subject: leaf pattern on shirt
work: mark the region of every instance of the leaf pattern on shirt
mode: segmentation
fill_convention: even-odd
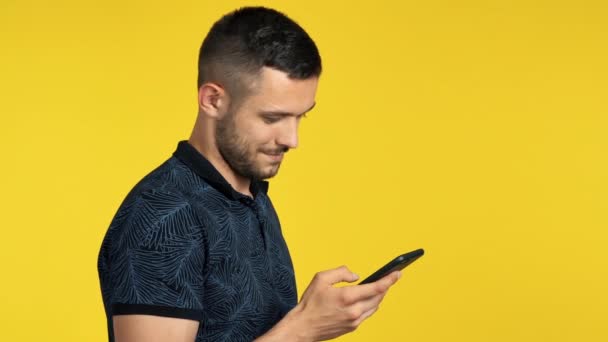
[[[280,229],[280,224],[267,194],[256,196],[255,203],[244,204],[228,198],[209,184],[176,157],[172,157],[141,180],[126,197],[110,224],[99,253],[98,266],[102,295],[108,318],[108,336],[113,341],[111,310],[113,304],[142,304],[197,311],[203,318],[195,341],[250,341],[269,329],[298,302],[291,259]]]

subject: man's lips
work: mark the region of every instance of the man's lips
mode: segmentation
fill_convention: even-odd
[[[271,159],[274,161],[281,161],[283,158],[284,152],[280,151],[281,152],[275,152],[271,153],[267,152],[262,152],[266,155]]]

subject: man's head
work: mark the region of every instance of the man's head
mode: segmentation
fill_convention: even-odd
[[[198,81],[199,93],[199,112],[205,119],[207,125],[214,126],[213,132],[215,147],[225,161],[236,174],[253,179],[264,179],[274,176],[277,172],[284,152],[297,146],[297,128],[302,115],[314,106],[318,78],[321,72],[321,60],[315,44],[305,31],[293,21],[275,10],[259,7],[247,7],[230,13],[214,24],[200,48]]]

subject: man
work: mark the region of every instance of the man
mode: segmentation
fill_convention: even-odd
[[[298,145],[297,131],[301,118],[314,107],[321,60],[315,44],[301,27],[281,13],[267,8],[249,7],[232,12],[215,23],[201,46],[199,58],[198,97],[199,112],[189,141],[180,141],[173,156],[141,180],[130,192],[116,214],[103,241],[99,255],[98,267],[110,341],[122,342],[143,341],[316,341],[330,339],[351,331],[374,312],[390,286],[400,277],[396,272],[372,284],[334,288],[333,283],[357,281],[357,276],[344,267],[317,273],[298,304],[293,267],[277,216],[267,194],[268,183],[264,180],[277,174],[285,153]]]

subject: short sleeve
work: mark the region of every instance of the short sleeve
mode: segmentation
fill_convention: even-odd
[[[179,195],[171,193],[149,192],[141,194],[127,203],[123,203],[111,225],[111,229],[115,229],[112,239],[108,261],[108,272],[111,315],[132,314],[143,314],[201,320],[203,315],[203,289],[205,262],[205,243],[203,227],[192,206]]]

